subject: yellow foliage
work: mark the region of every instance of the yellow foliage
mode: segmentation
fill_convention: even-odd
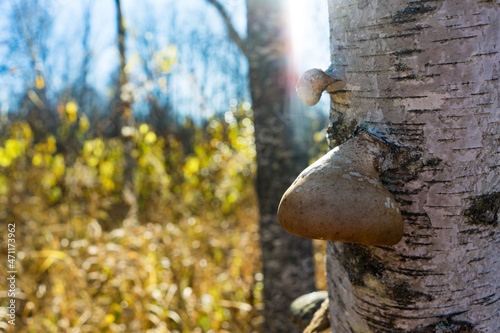
[[[105,191],[111,191],[115,189],[115,185],[113,181],[111,179],[107,178],[103,178],[102,177],[101,182]]]
[[[157,139],[156,134],[153,132],[148,132],[144,137],[144,141],[145,143],[150,145],[155,143]]]
[[[37,75],[35,82],[35,85],[36,89],[40,90],[44,88],[45,87],[45,83],[43,77],[41,75]]]
[[[177,46],[171,45],[165,48],[153,55],[153,59],[154,59],[158,67],[158,71],[162,73],[170,73],[172,65],[177,64],[178,60],[177,54],[178,52]]]
[[[125,67],[125,71],[128,73],[132,71],[135,66],[140,62],[140,57],[138,53],[136,51],[132,56],[128,62]]]
[[[38,153],[35,153],[32,159],[32,164],[35,166],[40,166],[42,164],[43,160],[43,155],[41,153],[37,152]]]
[[[317,142],[321,142],[325,141],[325,133],[321,131],[314,133],[314,141]]]
[[[12,159],[11,158],[4,148],[0,147],[0,166],[4,167],[8,167],[12,163]]]
[[[146,124],[141,124],[139,127],[139,133],[143,135],[145,135],[149,130],[149,126]]]
[[[114,323],[116,318],[115,317],[113,314],[107,314],[104,319],[104,325],[107,326],[112,323]]]
[[[115,169],[113,163],[110,161],[103,161],[99,166],[99,173],[104,177],[111,177],[113,174]]]
[[[74,123],[77,119],[78,106],[76,102],[73,100],[66,104],[66,110],[68,118],[68,120],[70,123]]]
[[[200,162],[198,158],[196,157],[188,157],[186,160],[186,162],[184,168],[184,173],[186,177],[189,177],[195,174],[199,171],[200,166]]]
[[[79,124],[79,128],[82,133],[83,133],[87,132],[90,127],[90,123],[87,117],[83,114],[80,119]]]
[[[53,160],[52,167],[53,172],[56,177],[60,177],[64,176],[65,172],[65,163],[64,156],[61,154],[57,154]]]
[[[8,193],[10,180],[9,179],[8,177],[7,177],[2,174],[0,174],[0,197],[1,195],[5,195]]]
[[[16,140],[12,139],[8,139],[5,144],[5,148],[6,152],[10,157],[11,159],[15,159],[19,156],[20,156],[24,149],[24,145],[20,142]]]
[[[52,135],[47,138],[47,152],[51,154],[55,153],[57,149],[56,142],[56,140],[54,136]]]

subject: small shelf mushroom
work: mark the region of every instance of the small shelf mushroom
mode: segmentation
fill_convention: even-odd
[[[319,69],[314,68],[307,71],[301,76],[296,86],[296,91],[298,96],[305,105],[312,106],[317,104],[320,99],[322,94],[325,90],[329,92],[335,90],[335,84],[341,81],[341,80],[330,75]]]
[[[278,220],[282,227],[290,233],[308,238],[358,243],[373,245],[394,245],[401,240],[403,233],[403,218],[393,196],[381,183],[379,177],[379,168],[390,148],[381,140],[365,132],[360,132],[358,135],[332,150],[303,171],[283,195],[278,210]]]

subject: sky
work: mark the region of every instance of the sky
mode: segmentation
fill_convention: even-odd
[[[229,103],[228,95],[243,99],[249,99],[249,93],[231,89],[233,77],[245,77],[247,69],[243,58],[226,58],[226,67],[215,64],[202,64],[202,60],[195,57],[196,51],[185,41],[191,38],[222,40],[227,39],[226,29],[217,11],[205,0],[146,0],[142,1],[122,0],[122,9],[129,36],[127,44],[129,50],[128,59],[133,57],[134,40],[147,29],[150,22],[159,22],[149,37],[154,39],[157,44],[166,46],[178,45],[179,61],[174,75],[170,75],[169,89],[175,103],[184,107],[180,111],[188,115],[199,112],[200,106],[208,95],[211,99],[210,103],[205,102],[206,115],[212,114]],[[45,66],[55,72],[51,79],[52,86],[56,89],[64,84],[66,79],[77,80],[84,52],[90,51],[82,49],[81,42],[84,8],[91,3],[89,48],[92,53],[92,61],[88,81],[100,92],[105,95],[110,85],[110,80],[118,65],[118,52],[116,46],[115,0],[49,0],[42,2],[54,16],[48,43],[51,48],[60,50],[50,57]],[[326,69],[329,65],[329,39],[327,0],[290,0],[288,13],[290,20],[295,64],[298,75],[310,68],[321,68]],[[246,17],[245,0],[221,0],[225,7],[236,29],[242,37],[246,35]],[[5,57],[5,49],[1,38],[9,38],[5,33],[8,26],[0,13],[0,60]],[[4,90],[0,95],[1,110],[5,110],[13,107],[12,97],[16,94],[8,93]],[[7,0],[0,4],[0,12],[8,16],[9,2],[15,3],[23,0]],[[221,52],[234,53],[234,46],[227,44],[220,44]],[[325,97],[319,107],[329,109]],[[172,32],[173,24],[183,29]],[[14,87],[14,81],[9,79],[8,83]]]

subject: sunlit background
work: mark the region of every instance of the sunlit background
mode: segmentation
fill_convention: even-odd
[[[126,72],[128,81],[120,94],[115,0],[6,0],[0,2],[0,180],[0,222],[16,224],[17,325],[13,332],[260,332],[263,324],[262,305],[263,276],[261,268],[256,195],[254,189],[256,155],[252,107],[248,83],[248,63],[234,43],[228,38],[227,30],[217,10],[205,0],[155,0],[143,1],[121,0],[126,33]],[[326,0],[304,1],[289,1],[288,14],[292,39],[295,76],[312,67],[327,68],[329,51]],[[302,144],[308,147],[311,160],[318,154],[320,143],[325,146],[324,132],[329,104],[326,98],[314,108],[305,108],[290,97]],[[113,110],[122,99],[130,101],[136,124],[127,128],[126,139],[109,131]],[[245,0],[221,1],[240,36],[246,36]],[[6,323],[7,303],[5,284],[0,284],[0,330],[10,332]],[[136,201],[129,198],[126,181],[130,167]],[[6,263],[6,240],[2,237],[0,261]],[[318,265],[318,287],[324,287],[323,269]],[[6,276],[6,265],[1,264],[0,276]],[[314,258],[320,263],[324,259],[319,251]]]
[[[227,31],[219,14],[206,0],[152,0],[137,2],[124,0],[122,6],[126,25],[129,29],[126,42],[128,59],[127,70],[134,88],[135,113],[146,113],[146,108],[142,105],[147,94],[153,89],[157,89],[169,98],[168,102],[177,113],[197,119],[213,115],[228,106],[228,96],[241,100],[249,100],[246,61],[227,36]],[[24,0],[0,2],[0,82],[3,88],[0,92],[0,109],[3,114],[18,111],[17,103],[26,87],[30,71],[34,65],[51,78],[45,83],[49,95],[59,95],[69,84],[77,84],[83,78],[104,100],[112,94],[111,87],[119,63],[115,29],[116,11],[114,1],[40,0],[34,9],[23,8]],[[327,2],[323,0],[306,1],[302,0],[289,1],[289,16],[295,66],[298,75],[310,68],[329,68],[329,52]],[[242,36],[246,35],[245,0],[223,1],[236,29]],[[41,52],[42,60],[33,65],[23,39],[37,35],[34,46]],[[144,71],[153,67],[152,61],[161,67],[161,75],[154,82]],[[18,21],[16,11],[22,12],[24,17]],[[85,68],[89,72],[83,77],[82,72]],[[325,110],[325,103],[318,108]]]

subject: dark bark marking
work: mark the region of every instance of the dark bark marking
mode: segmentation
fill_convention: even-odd
[[[488,295],[479,299],[473,301],[471,304],[476,305],[482,305],[490,301],[495,295],[495,293]]]
[[[408,333],[475,333],[474,327],[471,323],[464,321],[456,321],[450,318],[449,318],[444,321],[439,322],[425,327],[424,328],[411,331]]]
[[[405,29],[405,30],[410,31],[421,31],[425,29],[431,28],[431,26],[429,25],[422,26],[418,25],[417,26]]]
[[[407,244],[409,244],[417,246],[425,246],[426,248],[434,243],[430,242],[413,242],[409,239],[406,239],[405,242]],[[414,276],[426,276],[431,274],[409,274],[407,275]]]
[[[468,26],[458,27],[452,28],[452,30],[463,29],[469,28],[473,28],[485,26],[489,25],[489,23],[481,23],[477,24]]]
[[[466,39],[473,38],[477,37],[477,35],[467,35],[469,36],[464,36],[452,37],[438,40],[434,40],[431,42],[439,43],[443,43],[456,40]]]
[[[399,330],[395,331],[394,325],[392,321],[388,323],[371,317],[357,311],[357,313],[363,317],[367,324],[369,328],[373,330],[375,332],[389,332],[393,333],[398,332],[398,333],[403,331]]]
[[[358,43],[356,42],[376,41],[380,39],[385,39],[400,38],[413,37],[421,34],[418,32],[413,32],[411,33],[403,33],[385,36],[381,36],[381,37],[377,34],[373,34],[368,38],[364,38],[353,40],[353,42]]]
[[[419,291],[411,290],[409,285],[406,281],[402,283],[388,289],[388,293],[390,298],[401,304],[409,305],[407,304],[413,304],[417,301],[425,301],[430,302],[434,299],[432,296]]]
[[[339,51],[342,50],[355,49],[359,49],[359,47],[355,45],[343,45],[339,44],[337,47],[337,48]]]
[[[393,13],[391,23],[396,26],[406,23],[413,22],[417,20],[415,17],[417,15],[421,15],[433,11],[437,8],[435,7],[423,5],[422,1],[416,2],[409,3],[407,7],[403,9],[397,11]]]
[[[469,222],[476,225],[494,226],[498,226],[500,217],[500,192],[496,192],[482,195],[472,198],[470,206],[462,213],[467,217]]]
[[[401,77],[393,77],[389,78],[392,79],[396,81],[397,82],[399,82],[407,80],[413,80],[419,78],[419,76],[414,74],[410,75]]]
[[[467,99],[470,97],[464,96],[456,96],[452,97],[443,97],[442,100],[446,100],[459,99]]]
[[[429,74],[425,75],[415,74],[411,74],[413,75],[394,77],[389,78],[392,79],[396,81],[397,82],[399,82],[407,80],[412,80],[429,78],[439,76],[442,74]]]
[[[434,64],[428,63],[423,66],[427,67],[441,66],[450,65],[454,65],[464,63],[469,63],[473,61],[471,60],[464,60],[462,61],[446,62],[442,63],[438,63]]]
[[[446,16],[445,16],[441,18],[438,19],[440,20],[449,20],[454,19],[460,17],[457,15],[448,15]]]
[[[403,260],[404,262],[406,259],[411,260],[431,260],[432,258],[432,256],[425,256],[419,255],[421,256],[409,255],[401,255],[401,257]]]
[[[476,262],[483,261],[481,260],[485,259],[485,257],[477,257],[479,258],[474,258],[468,261],[468,265],[469,264]]]
[[[490,302],[485,304],[485,306],[488,306],[495,303],[500,300],[500,297],[497,298]]]
[[[432,113],[441,111],[443,109],[437,108],[435,109],[411,109],[406,111],[419,114],[428,113]]]
[[[476,228],[471,228],[473,229],[469,229],[461,230],[460,229],[459,234],[466,234],[471,235],[476,234],[480,234],[482,231]]]
[[[359,27],[349,28],[344,31],[349,32],[356,31],[366,29],[375,29],[380,28],[386,25],[384,24],[372,24],[374,25],[357,26]]]
[[[356,286],[365,287],[364,277],[368,274],[380,279],[385,269],[384,264],[377,258],[373,255],[367,246],[353,243],[344,243],[340,245],[343,248],[344,254],[338,257],[342,265],[346,271],[352,284]]]
[[[409,206],[413,205],[414,201],[401,199],[402,198],[396,198],[396,202],[401,206]]]
[[[457,91],[460,89],[456,88],[438,88],[440,89],[431,90],[431,92],[435,92],[444,93],[452,91]]]
[[[389,53],[397,56],[402,55],[411,55],[416,53],[420,53],[423,51],[420,49],[405,49],[407,50],[402,50]]]
[[[469,150],[484,149],[484,147],[466,147],[462,148],[453,148],[450,150],[455,151],[464,151]]]
[[[443,85],[471,85],[475,83],[474,81],[465,81],[463,82],[453,82],[445,84]]]
[[[379,70],[363,70],[355,71],[351,70],[347,72],[349,73],[360,73],[364,74],[371,73],[383,73],[393,71],[390,69],[383,69]]]
[[[327,138],[329,139],[331,147],[335,147],[343,143],[352,137],[354,133],[357,126],[357,121],[352,119],[349,123],[340,112],[337,114],[331,117],[332,121],[331,125],[327,129]]]
[[[358,96],[358,98],[371,99],[416,99],[429,97],[427,96]]]
[[[373,57],[390,55],[401,56],[405,56],[412,55],[416,53],[419,53],[424,52],[420,49],[407,49],[403,50],[390,52],[385,52],[370,54],[363,54],[359,56],[362,57]]]
[[[488,52],[480,53],[472,55],[473,56],[480,56],[493,55],[499,53],[496,51],[490,51],[492,52]],[[494,78],[496,79],[491,79],[494,80],[498,80],[498,78]]]
[[[410,67],[405,64],[398,63],[393,66],[394,70],[399,72],[402,71],[407,71],[411,69]]]
[[[363,54],[358,57],[362,58],[373,57],[384,56],[389,54],[391,53],[377,53],[373,54]]]

